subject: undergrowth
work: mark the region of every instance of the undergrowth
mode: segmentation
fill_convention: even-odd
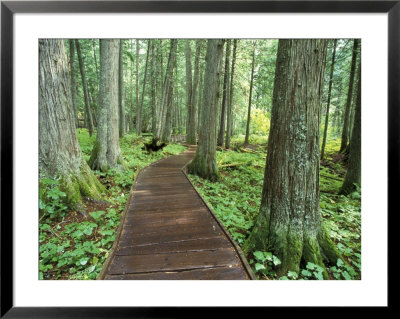
[[[217,182],[213,183],[193,175],[189,175],[196,187],[235,240],[242,245],[250,233],[260,206],[266,157],[266,146],[264,142],[243,148],[242,138],[232,139],[235,148],[230,150],[218,149],[217,154],[217,160],[221,179]],[[331,238],[335,242],[338,249],[343,255],[343,260],[339,258],[336,265],[330,265],[328,271],[331,279],[361,279],[361,188],[348,196],[337,195],[342,184],[346,170],[343,164],[343,158],[338,155],[341,140],[328,140],[325,152],[325,159],[321,162],[320,173],[320,206],[324,224]],[[299,273],[291,272],[279,278],[274,270],[282,262],[270,252],[254,251],[248,256],[250,264],[259,279],[304,280],[322,280],[322,268],[309,262]]]
[[[98,171],[94,172],[100,181],[106,188],[107,192],[101,201],[85,200],[83,204],[85,209],[83,213],[72,210],[65,201],[65,194],[61,191],[57,180],[44,179],[40,181],[39,211],[39,279],[95,279],[100,272],[115,239],[115,233],[128,197],[130,188],[139,170],[153,162],[172,154],[178,154],[186,148],[178,144],[169,144],[161,151],[150,154],[141,149],[144,141],[148,141],[151,137],[145,138],[132,134],[127,134],[120,141],[121,151],[126,164],[126,170],[114,169],[104,173]],[[77,129],[77,135],[84,158],[88,162],[96,137],[90,137],[86,129]]]

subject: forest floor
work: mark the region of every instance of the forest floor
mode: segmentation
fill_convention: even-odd
[[[71,209],[63,201],[65,194],[59,189],[57,181],[41,180],[41,188],[47,188],[46,194],[53,204],[46,206],[46,214],[41,213],[39,227],[39,279],[95,279],[101,270],[115,239],[115,233],[120,221],[133,182],[138,172],[151,163],[174,154],[179,154],[187,148],[183,145],[171,143],[160,151],[149,154],[142,149],[144,141],[149,142],[151,138],[140,137],[134,134],[127,134],[120,141],[121,151],[127,166],[126,170],[111,170],[105,174],[95,170],[96,175],[107,190],[102,200],[98,201],[84,199],[83,204],[86,211],[85,216]],[[90,137],[86,129],[78,129],[77,133],[81,149],[85,159],[89,160],[96,136]]]
[[[177,154],[185,150],[184,146],[171,143],[161,151],[150,154],[142,150],[143,142],[151,139],[129,134],[120,140],[121,150],[127,165],[126,171],[112,170],[106,173],[94,172],[107,190],[102,201],[84,200],[85,216],[68,208],[63,199],[65,195],[58,187],[57,181],[41,180],[41,188],[47,188],[46,195],[52,204],[46,206],[46,214],[41,210],[39,229],[39,279],[96,279],[115,239],[115,234],[133,181],[139,170],[153,162],[173,154]],[[217,183],[212,183],[193,175],[189,176],[201,194],[239,245],[243,245],[251,230],[260,205],[266,157],[266,137],[250,136],[250,145],[242,147],[242,137],[232,138],[232,150],[219,149],[216,155],[221,179]],[[361,189],[348,196],[337,195],[346,172],[342,156],[338,156],[339,140],[329,140],[326,149],[326,159],[321,162],[320,179],[320,203],[324,223],[346,262],[340,261],[328,269],[331,279],[361,279]],[[278,278],[275,272],[275,266],[281,262],[269,252],[256,251],[247,256],[258,279],[322,279],[322,274],[317,265],[309,264],[305,265],[299,274],[290,272],[285,276]],[[78,137],[84,157],[88,161],[96,136],[90,137],[86,129],[77,129]]]
[[[266,141],[254,135],[250,140],[250,144],[243,148],[238,139],[233,139],[234,144],[231,150],[220,149],[216,152],[220,176],[220,181],[213,183],[193,175],[189,176],[201,194],[239,245],[243,245],[251,231],[260,206],[266,158]],[[326,147],[325,158],[321,163],[320,170],[320,205],[324,223],[332,239],[336,244],[346,262],[338,260],[337,265],[330,265],[328,271],[331,279],[344,279],[349,280],[361,278],[361,189],[347,196],[337,195],[342,184],[346,170],[343,156],[338,155],[341,140],[329,140]],[[259,279],[322,279],[322,269],[317,265],[309,263],[303,266],[299,274],[291,272],[280,278],[276,275],[275,268],[281,261],[270,252],[254,251],[247,257],[254,271]]]

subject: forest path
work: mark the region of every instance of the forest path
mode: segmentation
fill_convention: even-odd
[[[190,182],[183,170],[188,162],[195,156],[196,145],[192,145],[184,152],[153,163],[139,173],[133,186],[124,213],[124,218],[117,233],[117,237],[109,256],[98,279],[114,280],[151,279],[161,280],[172,279],[205,279],[209,280],[220,279],[228,280],[237,279],[254,279],[254,275],[241,251]]]

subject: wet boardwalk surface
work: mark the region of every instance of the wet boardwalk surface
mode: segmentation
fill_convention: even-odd
[[[185,152],[154,163],[140,172],[132,189],[131,194],[122,224],[117,239],[100,275],[98,279],[115,280],[141,280],[146,279],[165,280],[169,279],[180,280],[195,280],[199,279],[214,280],[254,279],[253,275],[240,249],[223,228],[194,188],[182,170],[185,165],[194,157],[196,146],[191,146]]]

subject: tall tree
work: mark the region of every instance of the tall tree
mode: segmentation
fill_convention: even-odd
[[[355,111],[354,122],[349,149],[349,154],[348,167],[345,178],[344,182],[340,190],[340,194],[348,195],[349,194],[356,190],[355,184],[361,185],[361,63],[359,66],[358,74],[357,95]]]
[[[217,101],[218,79],[220,71],[220,67],[223,50],[224,40],[209,39],[207,44],[206,67],[203,92],[203,100],[201,116],[201,124],[199,138],[199,142],[195,157],[188,167],[189,172],[210,180],[214,181],[218,179],[218,169],[216,161],[216,127]]]
[[[347,96],[343,125],[341,143],[340,152],[344,152],[347,146],[348,142],[350,113],[353,90],[355,73],[359,42],[359,39],[355,39],[353,45],[352,60],[350,73],[348,93]]]
[[[119,137],[123,137],[125,134],[125,113],[123,97],[124,86],[123,81],[123,48],[124,40],[120,39],[119,46],[119,66],[118,87],[119,87],[118,94],[118,98],[119,120]]]
[[[39,44],[39,172],[40,178],[60,179],[61,188],[67,195],[68,201],[73,205],[79,205],[83,196],[99,199],[104,188],[91,171],[83,157],[77,139],[70,87],[70,75],[68,68],[67,56],[63,39],[40,39]]]
[[[196,40],[196,47],[195,58],[194,73],[193,84],[191,102],[191,109],[192,107],[191,116],[189,120],[191,124],[191,129],[193,133],[193,140],[188,141],[191,144],[196,144],[196,109],[198,109],[201,107],[197,107],[198,93],[199,80],[200,66],[199,68],[200,60],[200,54],[202,42],[202,40]]]
[[[142,112],[139,100],[139,66],[140,50],[139,41],[140,40],[136,39],[136,133],[137,135],[141,135],[142,121]]]
[[[275,74],[271,125],[269,137],[261,205],[254,227],[244,247],[245,252],[257,250],[270,251],[282,261],[278,271],[279,276],[291,271],[299,272],[300,262],[311,262],[324,268],[323,258],[335,264],[339,255],[323,227],[321,219],[319,199],[319,147],[320,105],[323,85],[327,40],[296,40],[279,40]],[[326,269],[323,274],[327,278]]]
[[[185,49],[186,71],[186,104],[187,110],[186,133],[186,142],[189,144],[195,144],[195,127],[193,127],[193,123],[191,122],[192,118],[192,110],[193,112],[192,103],[192,88],[193,90],[192,81],[192,68],[191,55],[190,40],[185,40]]]
[[[119,40],[103,39],[100,42],[100,80],[99,85],[100,89],[99,94],[98,119],[97,137],[89,162],[90,168],[102,171],[106,171],[123,163],[122,155],[120,150],[119,137],[118,94],[119,44]]]
[[[229,70],[230,58],[231,40],[227,40],[226,51],[225,64],[224,75],[223,90],[222,103],[221,110],[220,127],[218,136],[217,143],[218,146],[222,146],[224,142],[225,125],[226,111],[226,107],[228,94],[229,84]]]
[[[151,100],[152,120],[152,132],[155,137],[156,134],[157,117],[156,96],[156,76],[155,72],[156,62],[156,58],[154,46],[154,41],[156,40],[150,40],[151,46],[150,45],[151,57],[150,77],[151,87]]]
[[[238,40],[236,38],[233,42],[233,53],[231,70],[230,77],[231,75],[230,81],[229,98],[228,102],[227,115],[227,126],[225,142],[225,148],[228,149],[230,148],[230,141],[232,132],[233,118],[233,103],[234,79],[234,75],[236,59],[237,43]]]
[[[142,91],[140,105],[141,114],[143,111],[143,103],[144,99],[145,91],[146,86],[147,78],[148,62],[150,53],[150,44],[151,40],[147,40],[148,42],[146,56],[145,68],[144,75]],[[142,129],[142,127],[140,127],[140,132]],[[142,114],[141,117],[143,117]]]
[[[70,68],[71,88],[71,93],[72,105],[74,113],[74,119],[76,127],[77,129],[78,127],[78,114],[77,99],[76,80],[75,76],[76,76],[75,55],[75,49],[74,40],[69,39],[69,46],[70,60],[69,58],[70,64]]]
[[[333,75],[335,60],[336,50],[337,40],[335,39],[333,43],[332,54],[331,66],[329,79],[329,83],[327,101],[325,119],[324,133],[323,137],[323,141],[321,149],[321,161],[324,157],[325,147],[326,143],[327,135],[329,120],[329,113],[331,97],[332,85],[333,79]]]
[[[85,71],[79,40],[75,40],[76,47],[78,56],[80,70],[82,82],[84,96],[84,100],[86,112],[88,123],[89,132],[90,136],[92,136],[94,129],[92,114],[90,105],[89,100],[88,90]]]
[[[167,68],[163,85],[161,101],[160,109],[159,114],[159,121],[157,129],[157,138],[161,138],[164,130],[166,119],[167,114],[167,110],[168,96],[170,92],[170,86],[172,85],[173,77],[173,72],[175,64],[176,55],[177,47],[177,39],[171,39],[170,44],[170,51],[168,61]]]
[[[254,41],[253,45],[252,60],[251,74],[250,83],[250,89],[249,96],[248,111],[247,118],[246,131],[244,144],[247,145],[249,144],[249,139],[250,123],[251,113],[252,95],[253,87],[254,73],[255,59],[256,43],[258,42]]]

